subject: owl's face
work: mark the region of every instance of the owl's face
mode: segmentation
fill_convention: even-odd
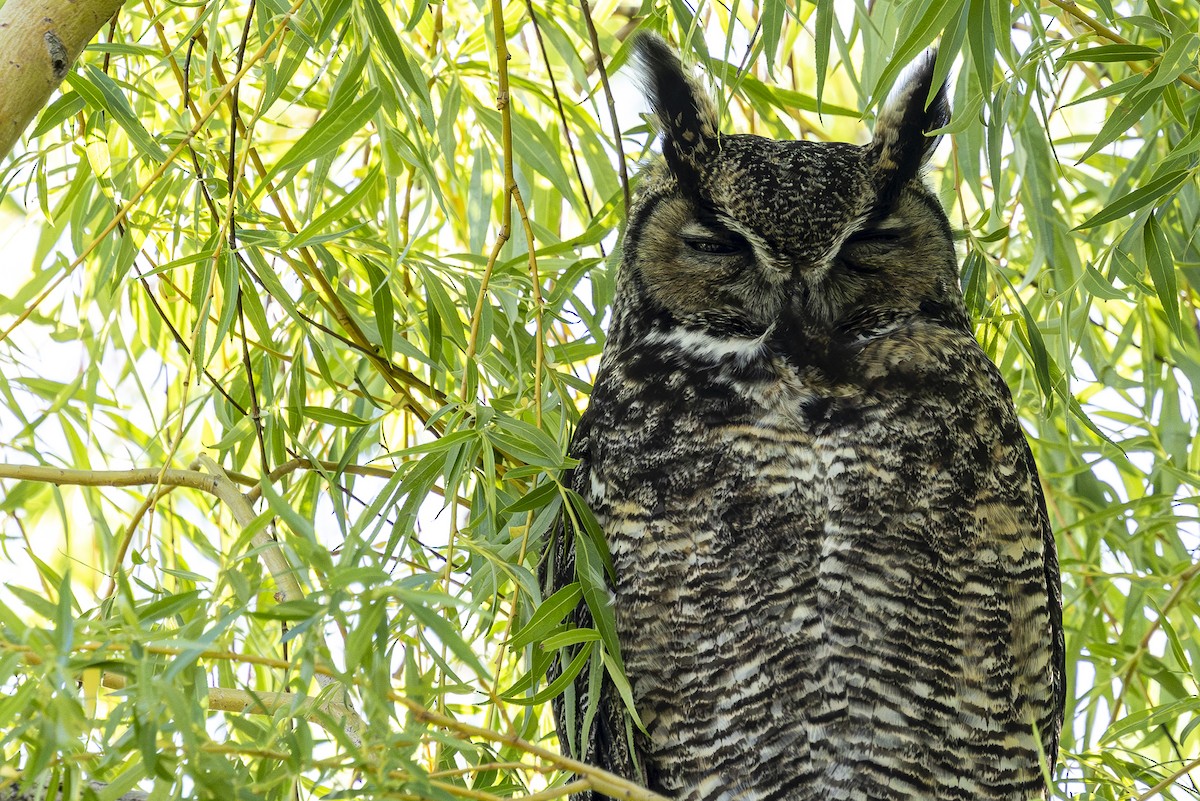
[[[649,166],[643,176],[627,229],[615,327],[635,327],[649,319],[693,326],[713,320],[753,332],[784,326],[792,330],[835,332],[853,339],[857,327],[876,328],[884,318],[930,313],[946,314],[965,325],[966,317],[957,283],[957,266],[949,225],[937,199],[918,177],[937,141],[924,133],[944,125],[949,115],[944,86],[926,109],[934,65],[930,54],[910,70],[881,110],[873,142],[863,146],[841,143],[774,140],[756,136],[717,134],[715,109],[699,87],[684,74],[677,59],[660,39],[643,35],[637,46],[646,66],[651,100],[663,128],[663,158]],[[613,331],[616,336],[637,336],[631,331]]]

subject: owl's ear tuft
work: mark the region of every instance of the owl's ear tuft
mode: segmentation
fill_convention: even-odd
[[[641,63],[648,98],[661,126],[663,137],[662,151],[672,171],[683,186],[694,188],[705,161],[714,152],[717,145],[717,114],[711,99],[699,84],[685,72],[677,56],[662,38],[654,34],[642,33],[635,40],[634,51]]]
[[[929,132],[945,126],[951,117],[948,97],[948,82],[942,84],[930,100],[931,89],[937,56],[937,49],[929,49],[905,69],[882,106],[877,119],[871,148],[876,158],[877,185],[882,195],[894,195],[906,183],[915,177],[929,160],[940,138],[927,136]]]

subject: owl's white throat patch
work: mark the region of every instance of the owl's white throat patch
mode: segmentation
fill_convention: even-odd
[[[738,363],[745,364],[763,357],[767,352],[767,341],[774,327],[770,327],[755,337],[738,336],[734,334],[717,334],[705,329],[677,327],[666,331],[653,332],[647,339],[647,345],[679,350],[694,359],[718,363],[732,360]]]

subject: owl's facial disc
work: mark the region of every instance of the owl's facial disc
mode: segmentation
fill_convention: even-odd
[[[881,107],[870,144],[775,140],[755,135],[720,135],[713,103],[661,39],[643,35],[634,46],[643,64],[649,98],[661,128],[663,159],[645,173],[627,236],[627,266],[638,273],[656,306],[679,318],[714,312],[736,315],[754,326],[770,326],[785,317],[787,324],[835,330],[868,311],[899,316],[940,305],[956,288],[957,267],[951,232],[936,197],[918,180],[938,141],[928,134],[944,126],[949,118],[946,86],[932,92],[937,54],[931,51],[910,66]]]

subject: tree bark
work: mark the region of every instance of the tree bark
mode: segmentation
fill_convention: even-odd
[[[87,43],[95,36],[101,26],[117,12],[125,0],[6,0],[0,8],[0,160],[6,156],[37,113],[44,107],[53,91],[58,87]]]

